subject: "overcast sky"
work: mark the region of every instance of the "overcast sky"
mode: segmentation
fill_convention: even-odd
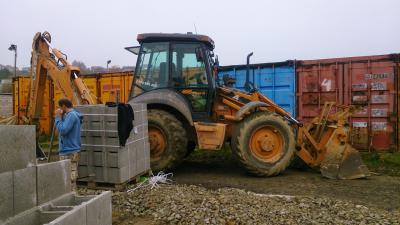
[[[180,0],[148,0],[142,1],[120,0],[72,0],[66,1],[44,0],[0,0],[0,22],[1,26],[0,43],[0,64],[13,64],[13,53],[7,50],[11,43],[18,44],[18,67],[29,65],[32,39],[36,31],[49,31],[52,36],[52,45],[67,54],[71,63],[74,59],[83,61],[88,66],[98,65],[105,66],[107,60],[112,59],[111,65],[130,66],[135,65],[136,57],[122,48],[137,45],[136,34],[147,32],[195,32],[195,25],[198,33],[209,35],[216,43],[216,53],[219,57],[221,65],[245,63],[247,53],[254,51],[252,62],[256,63],[282,61],[289,59],[310,59],[334,57],[393,53],[400,52],[400,0],[394,0],[270,0],[259,1],[245,0],[240,1],[228,0],[206,0],[200,1]]]

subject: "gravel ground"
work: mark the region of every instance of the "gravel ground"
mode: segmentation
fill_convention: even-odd
[[[121,192],[113,192],[113,206],[114,224],[225,224],[229,225],[238,224],[350,224],[400,224],[400,214],[398,210],[389,212],[385,210],[358,205],[348,201],[333,200],[328,198],[259,194],[235,188],[224,188],[213,190],[198,186],[190,185],[162,185],[154,189],[146,188],[138,189],[131,193]],[[98,192],[86,189],[79,189],[80,194],[90,194]]]

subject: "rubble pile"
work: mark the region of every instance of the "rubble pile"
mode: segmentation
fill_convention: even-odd
[[[190,185],[162,185],[155,189],[145,188],[138,189],[131,193],[121,192],[115,192],[113,196],[113,211],[132,218],[147,217],[152,217],[155,224],[274,224],[387,224],[400,224],[400,212],[390,212],[378,209],[374,209],[352,203],[324,198],[258,194],[239,189],[225,188],[214,190],[210,190],[202,187]]]

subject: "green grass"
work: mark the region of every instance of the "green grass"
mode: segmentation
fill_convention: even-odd
[[[397,153],[361,153],[364,162],[372,172],[375,172],[381,174],[385,174],[393,176],[400,176],[400,152],[395,152]]]
[[[192,161],[201,161],[206,162],[223,160],[224,161],[230,160],[232,159],[231,150],[229,147],[224,147],[220,150],[201,150],[197,148],[193,151],[187,159],[187,160]]]
[[[40,135],[38,139],[39,139],[39,143],[50,142],[51,136],[45,135]]]
[[[39,138],[39,143],[43,150],[47,153],[48,150],[50,146],[50,141],[51,137],[49,136],[41,135]],[[54,137],[52,149],[53,152],[56,152],[58,149],[58,137]]]

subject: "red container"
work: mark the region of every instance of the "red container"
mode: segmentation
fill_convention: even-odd
[[[360,150],[392,151],[398,149],[398,106],[398,95],[398,54],[387,55],[327,59],[298,61],[297,70],[297,88],[298,118],[300,121],[307,122],[318,115],[325,101],[333,101],[343,105],[355,105],[360,106],[362,110],[354,115],[350,118],[351,132],[351,142],[354,147]]]

